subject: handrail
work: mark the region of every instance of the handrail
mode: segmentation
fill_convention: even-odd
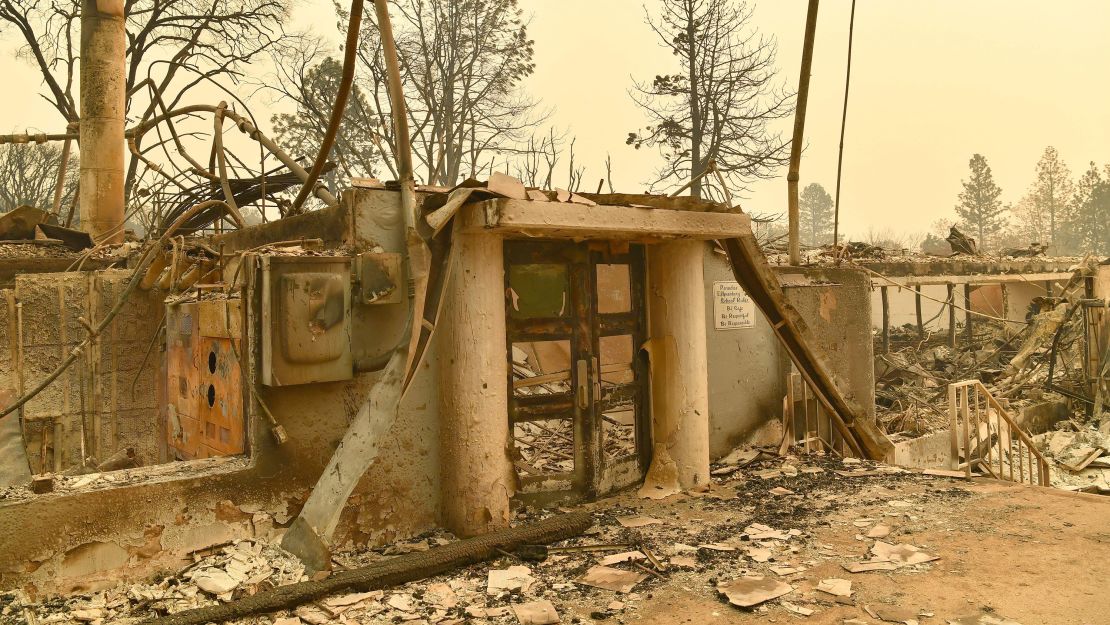
[[[980,381],[972,379],[949,384],[951,467],[956,470],[964,469],[969,478],[976,467],[994,478],[1049,487],[1049,463],[1035,445],[1031,437],[1009,414],[1007,410]],[[996,432],[991,431],[991,414],[995,417]],[[982,428],[984,424],[987,430],[984,441]],[[961,441],[961,418],[963,429],[963,436]],[[974,428],[974,446],[971,438]]]

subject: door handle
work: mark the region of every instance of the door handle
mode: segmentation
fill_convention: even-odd
[[[576,395],[578,408],[585,410],[589,407],[590,395],[590,379],[588,363],[587,359],[579,359],[576,364]]]

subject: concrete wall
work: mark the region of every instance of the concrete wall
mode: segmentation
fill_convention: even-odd
[[[189,552],[241,536],[271,536],[292,521],[378,375],[364,372],[345,382],[261,389],[261,396],[288,433],[289,441],[280,447],[269,437],[269,425],[253,405],[248,418],[249,455],[173,464],[136,472],[117,472],[114,483],[0,502],[0,587],[48,592],[113,583],[184,564]],[[344,511],[334,543],[381,543],[413,535],[441,522],[438,392],[435,371],[439,365],[434,341],[379,456],[360,481]],[[715,330],[712,317],[707,320],[712,455],[719,456],[761,429],[780,422],[787,364],[770,327],[757,313],[753,329]],[[850,400],[873,410],[870,328],[866,276],[855,270],[802,269],[779,272],[795,274],[787,296],[806,319]],[[390,252],[402,243],[375,232],[388,231],[396,214],[396,194],[366,191],[346,195],[343,210],[305,222],[347,228],[345,234],[307,229],[300,236],[345,241],[354,254],[379,244]],[[352,336],[373,338],[373,343],[353,345],[364,363],[396,343],[396,316],[401,307],[356,307]],[[713,313],[712,282],[732,279],[723,257],[709,251],[705,260],[707,316]],[[257,380],[260,327],[244,323],[248,358],[243,374]],[[247,264],[243,319],[260,319],[256,272]],[[291,238],[287,229],[274,226],[265,237],[250,231],[250,244]]]
[[[710,451],[713,458],[722,457],[741,442],[778,443],[781,432],[782,404],[791,363],[766,319],[756,311],[754,326],[750,328],[715,330],[713,314],[713,282],[734,280],[724,255],[711,253],[706,256],[705,268],[710,406]],[[816,348],[824,353],[835,380],[851,402],[870,418],[874,418],[874,379],[870,316],[869,279],[863,271],[846,268],[780,268],[775,269],[784,283],[787,300],[797,309],[810,329]]]
[[[57,380],[23,407],[20,417],[31,468],[36,473],[81,466],[82,453],[101,462],[122,448],[134,448],[138,462],[147,465],[158,463],[160,439],[151,432],[158,432],[158,413],[154,393],[162,356],[157,344],[152,345],[161,317],[161,294],[135,290],[128,304],[101,335]],[[87,335],[79,317],[95,326],[113,306],[131,274],[125,270],[23,274],[16,277],[10,305],[6,297],[0,305],[0,324],[4,335],[1,339],[6,347],[0,357],[0,382],[6,402],[17,397],[22,389],[32,389],[51,373]]]
[[[808,327],[815,348],[824,354],[834,380],[845,395],[845,400],[862,414],[871,419],[875,416],[875,392],[872,332],[870,321],[870,279],[864,271],[848,268],[813,267],[801,269],[781,268],[777,271],[784,282],[799,285],[786,288],[787,299],[797,310]],[[802,279],[791,279],[791,275],[800,275]]]
[[[709,369],[710,452],[712,458],[722,457],[739,444],[756,438],[761,440],[768,423],[782,420],[782,398],[785,394],[788,361],[769,323],[758,311],[754,317],[754,328],[715,329],[713,283],[719,281],[734,282],[733,274],[724,256],[707,250],[704,267],[706,304],[707,358]],[[771,427],[771,437],[780,430]]]
[[[927,330],[935,332],[947,332],[949,315],[946,306],[942,303],[948,298],[945,285],[924,285],[922,289],[922,316]],[[1046,295],[1044,283],[1010,282],[1006,285],[1008,305],[1005,309],[1005,318],[1023,321],[1033,298]],[[916,328],[915,298],[913,290],[888,287],[888,293],[891,327],[896,328],[908,325]],[[994,284],[973,287],[971,302],[974,311],[1001,317],[1004,308],[1001,286]],[[880,330],[882,326],[881,290],[877,287],[871,291],[871,320],[874,330]],[[958,283],[955,287],[955,301],[958,306],[963,306],[964,286]],[[956,310],[957,325],[962,326],[965,319],[964,311]],[[1055,282],[1054,293],[1058,295],[1064,282]],[[934,298],[937,302],[926,298]]]

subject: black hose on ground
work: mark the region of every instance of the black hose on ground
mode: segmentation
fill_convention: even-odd
[[[407,554],[361,568],[336,573],[323,580],[302,582],[279,587],[227,603],[188,610],[167,616],[142,621],[138,625],[201,625],[212,622],[222,622],[296,607],[328,595],[343,592],[364,592],[386,588],[418,580],[497,557],[504,551],[512,551],[524,545],[547,544],[579,535],[592,525],[591,513],[581,511],[554,516],[528,525],[503,530],[415,553]]]

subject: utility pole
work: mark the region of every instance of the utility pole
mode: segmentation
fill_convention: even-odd
[[[123,0],[82,0],[80,50],[80,122],[79,131],[80,165],[79,202],[82,226],[97,243],[121,243],[124,238],[124,132],[126,104],[125,66],[126,36]]]
[[[799,199],[799,172],[809,86],[819,0],[809,0],[797,99],[794,128],[792,140],[788,178],[788,227],[789,261],[791,265],[799,265],[801,261],[800,254],[799,227],[800,216]]]

